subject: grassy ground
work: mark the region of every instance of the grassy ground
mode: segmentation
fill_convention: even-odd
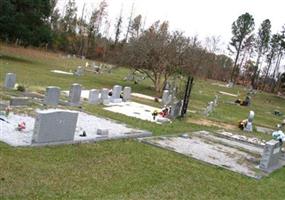
[[[13,148],[0,142],[0,199],[285,199],[284,191],[285,185],[285,169],[282,169],[259,181],[254,180],[235,173],[194,160],[174,153],[159,149],[131,140],[102,142],[86,145],[69,145],[57,147],[33,148]],[[128,69],[120,68],[116,69],[110,74],[97,75],[93,74],[88,74],[83,77],[77,77],[55,74],[49,71],[55,69],[67,71],[74,70],[77,65],[85,65],[85,61],[74,58],[69,59],[58,54],[42,52],[35,50],[0,46],[0,84],[2,85],[6,72],[15,72],[17,76],[17,82],[24,85],[30,90],[44,91],[45,87],[51,85],[59,86],[63,89],[69,89],[70,85],[75,82],[82,84],[86,89],[107,87],[111,88],[115,84],[130,85],[134,91],[150,95],[154,95],[149,79],[138,85],[123,81],[124,76],[128,73]],[[199,114],[209,101],[213,100],[219,90],[232,93],[239,93],[244,97],[246,93],[242,87],[230,89],[212,85],[212,81],[196,80],[194,86],[190,105],[190,109],[199,113],[188,115],[186,119],[178,120],[171,124],[163,126],[103,110],[101,106],[92,106],[84,104],[83,109],[94,114],[114,119],[126,123],[131,126],[151,131],[156,135],[171,134],[201,130],[217,130],[218,128],[191,124],[188,119],[197,120],[207,118]],[[234,125],[240,120],[246,118],[250,109],[256,112],[255,124],[272,128],[283,119],[272,114],[275,109],[285,112],[284,99],[265,93],[258,93],[253,99],[253,105],[248,108],[226,103],[235,99],[231,97],[221,96],[219,106],[207,119]],[[267,135],[255,132],[250,135],[266,139],[271,137]],[[137,99],[135,100],[152,105],[160,106],[156,103]],[[0,94],[4,98],[3,88]],[[237,133],[244,134],[237,129]]]

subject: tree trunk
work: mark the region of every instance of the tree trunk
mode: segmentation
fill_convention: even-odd
[[[242,41],[241,41],[238,48],[237,54],[235,60],[234,67],[231,74],[231,82],[233,82],[233,78],[234,78],[236,71],[235,73],[236,69],[238,60],[241,48]]]

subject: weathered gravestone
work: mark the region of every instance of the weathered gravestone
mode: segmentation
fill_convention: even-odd
[[[217,106],[218,104],[219,96],[217,95],[215,95],[215,98],[213,102],[214,102],[214,106]]]
[[[4,87],[9,89],[13,89],[15,87],[16,81],[16,74],[12,73],[7,73],[5,78]]]
[[[113,103],[121,103],[122,101],[122,99],[120,97],[122,90],[122,86],[116,85],[113,87],[111,101]]]
[[[44,104],[46,105],[57,106],[59,102],[60,92],[60,88],[58,88],[60,87],[50,86],[46,88],[45,96],[44,100]]]
[[[253,124],[254,114],[255,116],[254,111],[250,111],[247,121],[246,126],[245,125],[244,131],[251,132],[253,131]]]
[[[11,97],[10,102],[10,106],[27,106],[29,103],[29,98],[27,97]]]
[[[162,105],[164,106],[168,104],[169,102],[169,98],[170,94],[169,96],[169,90],[165,90],[163,91],[162,100]]]
[[[125,102],[130,100],[131,96],[131,87],[124,87],[123,94],[123,99]]]
[[[279,160],[282,155],[281,151],[282,145],[283,144],[278,141],[274,140],[271,140],[267,142],[264,148],[264,149],[261,161],[259,166],[260,168],[261,169],[267,172],[270,172],[279,167]]]
[[[83,67],[79,66],[78,66],[74,74],[77,76],[82,76],[84,74],[84,70]]]
[[[213,112],[214,108],[214,102],[212,101],[210,102],[209,102],[207,107],[206,108],[204,112],[204,115],[209,116],[210,113]]]
[[[81,86],[78,84],[73,84],[70,89],[69,94],[69,104],[72,106],[78,106],[80,105],[81,91]]]
[[[170,117],[171,118],[176,118],[180,116],[181,115],[181,111],[183,103],[183,101],[179,100],[181,101],[178,101],[172,104],[171,108]]]
[[[100,91],[96,89],[93,89],[89,91],[89,103],[92,104],[99,104],[101,101],[100,95]]]
[[[46,110],[44,111],[37,111],[36,121],[35,122],[32,143],[43,143],[62,142],[66,142],[73,141],[78,117],[78,113],[74,111],[58,110]]]
[[[109,90],[107,88],[103,88],[101,91],[101,97],[103,104],[109,104],[110,103],[109,96]]]

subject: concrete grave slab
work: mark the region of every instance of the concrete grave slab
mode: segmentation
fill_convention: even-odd
[[[59,141],[47,143],[32,143],[33,134],[34,130],[35,118],[30,116],[24,115],[20,115],[12,113],[7,118],[3,116],[5,120],[10,123],[6,123],[0,120],[0,141],[4,142],[12,146],[16,147],[21,146],[25,147],[32,146],[32,147],[36,146],[55,145],[64,144],[87,143],[99,141],[104,140],[109,140],[126,138],[130,138],[147,137],[152,135],[151,133],[146,131],[132,128],[128,127],[126,124],[122,124],[113,120],[101,118],[96,116],[81,112],[78,112],[78,118],[75,131],[74,138],[72,141]],[[26,122],[26,129],[20,132],[16,130],[16,128],[19,122]],[[98,129],[104,130],[108,130],[108,135],[98,135]],[[81,137],[84,130],[88,136],[85,137]],[[58,109],[49,109],[48,112],[60,110]]]
[[[143,142],[188,156],[207,163],[211,164],[254,178],[259,179],[263,177],[268,175],[268,173],[260,170],[258,166],[261,159],[261,155],[263,151],[263,147],[261,146],[243,142],[244,141],[233,140],[205,131],[199,131],[190,134],[185,138],[184,134],[180,137],[181,136],[166,136],[154,137],[139,139]]]

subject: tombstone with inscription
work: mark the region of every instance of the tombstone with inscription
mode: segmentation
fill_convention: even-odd
[[[279,160],[282,155],[281,151],[282,145],[283,144],[278,141],[274,140],[271,140],[267,142],[264,148],[264,149],[261,161],[259,166],[260,168],[261,169],[267,172],[270,172],[279,167]]]
[[[89,91],[89,103],[92,104],[99,104],[101,102],[100,95],[100,91],[96,89],[93,89]]]
[[[122,101],[122,99],[120,97],[122,90],[122,86],[116,85],[113,87],[111,101],[113,103],[121,103]]]
[[[125,102],[130,100],[131,96],[131,87],[124,87],[123,94],[123,101],[125,101]]]
[[[81,85],[75,83],[75,84],[72,85],[69,92],[69,102],[70,106],[78,106],[80,105],[81,91]]]
[[[251,132],[253,131],[253,123],[254,115],[255,115],[254,111],[250,111],[247,121],[247,122],[244,128],[244,131]]]
[[[37,111],[36,121],[35,122],[32,143],[42,143],[63,142],[68,142],[73,141],[78,117],[78,112],[73,111],[61,110],[45,110],[43,111]]]
[[[60,88],[58,87],[50,86],[46,88],[45,96],[44,100],[44,104],[46,105],[57,106],[59,102],[60,92]]]
[[[13,89],[15,87],[16,81],[16,74],[12,73],[7,73],[5,78],[4,87],[9,89]]]

